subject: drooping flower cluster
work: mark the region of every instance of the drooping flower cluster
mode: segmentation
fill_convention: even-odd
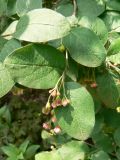
[[[58,107],[66,107],[70,102],[70,101],[66,96],[62,97],[59,91],[57,91],[59,90],[55,88],[51,90],[49,90],[50,97],[49,95],[48,101],[45,107],[44,109],[43,107],[43,113],[47,115],[50,114],[48,115],[52,115],[51,120],[48,122],[43,123],[43,127],[44,129],[52,132],[53,133],[57,134],[61,132],[61,128],[60,127],[57,123],[57,120],[55,116],[54,115],[54,109],[56,109]],[[51,125],[52,122],[54,125]]]

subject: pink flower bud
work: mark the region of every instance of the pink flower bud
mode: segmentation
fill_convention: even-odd
[[[47,130],[48,130],[52,127],[47,123],[43,123],[43,128]]]
[[[57,91],[55,90],[54,89],[51,93],[52,97],[56,97],[57,95]]]
[[[91,84],[90,85],[91,88],[96,88],[98,86],[96,82],[95,82]]]
[[[52,117],[51,121],[54,123],[58,121],[57,120],[56,117]]]
[[[52,108],[56,108],[57,106],[56,102],[55,101],[51,104]]]
[[[57,125],[54,129],[54,133],[59,134],[61,132],[61,128],[58,126]]]
[[[55,101],[57,106],[61,106],[62,104],[62,100],[60,99],[58,99]]]
[[[49,91],[50,95],[53,91],[53,89],[49,90]]]
[[[57,89],[57,94],[55,95],[60,96],[60,93]]]
[[[63,99],[65,100],[62,100],[62,104],[64,107],[68,105],[70,102],[71,101],[67,99]]]

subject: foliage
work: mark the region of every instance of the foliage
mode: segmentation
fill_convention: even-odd
[[[12,4],[10,0],[1,0],[0,3],[0,98],[11,92],[13,97],[16,87],[20,98],[19,91],[27,91],[26,87],[38,90],[36,89],[46,89],[49,94],[47,94],[44,102],[46,105],[40,107],[36,101],[33,111],[31,106],[34,102],[34,96],[31,101],[26,99],[24,105],[19,102],[16,106],[20,107],[19,112],[15,115],[16,111],[11,109],[14,102],[9,101],[7,105],[0,108],[0,126],[5,137],[10,136],[13,140],[7,138],[7,142],[1,142],[3,152],[8,156],[8,160],[30,159],[35,158],[35,160],[45,159],[68,160],[66,159],[76,160],[80,159],[93,160],[102,159],[106,160],[113,159],[120,159],[120,145],[119,136],[120,130],[119,126],[120,116],[120,31],[120,2],[116,0],[63,0],[59,1],[55,0],[14,0]],[[16,121],[16,115],[20,117],[28,115],[27,121],[25,124],[25,128]],[[34,133],[26,132],[27,127],[33,128]],[[12,137],[17,134],[18,142]],[[33,119],[36,125],[30,126]],[[25,107],[25,111],[22,111],[22,107]],[[35,154],[38,149],[40,153]],[[22,133],[25,138],[21,138]],[[39,145],[43,147],[39,149]],[[30,146],[27,145],[30,141]],[[36,140],[33,139],[34,135]],[[28,113],[25,114],[28,109]]]

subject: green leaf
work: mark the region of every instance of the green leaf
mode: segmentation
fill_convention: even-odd
[[[7,40],[2,37],[0,37],[0,53],[2,49],[7,41]]]
[[[26,140],[20,145],[19,150],[24,154],[29,144],[29,140]]]
[[[6,111],[7,107],[8,106],[4,106],[0,108],[0,118],[3,116]]]
[[[108,73],[105,73],[101,75],[98,76],[96,80],[96,81],[98,85],[97,90],[96,88],[97,92],[97,93],[102,102],[108,107],[111,108],[115,108],[119,105],[120,101],[120,92],[118,88],[116,82],[117,82],[117,78],[116,80],[112,75],[113,74],[111,74],[107,72]]]
[[[101,150],[102,151],[99,151],[91,156],[92,160],[110,160],[110,158],[107,153]]]
[[[16,28],[18,21],[16,20],[17,21],[13,21],[8,27],[2,34],[3,37],[4,35],[5,39],[9,39],[8,40],[12,38],[13,33],[15,33],[16,29]]]
[[[120,126],[119,124],[120,120],[120,114],[117,113],[116,110],[105,108],[102,112],[103,117],[104,115],[104,121],[106,125],[110,128],[116,129],[117,128]]]
[[[0,61],[3,62],[7,56],[11,53],[16,49],[21,47],[21,44],[18,40],[12,39],[10,40],[5,44],[0,53]]]
[[[88,153],[89,149],[88,147],[84,142],[80,141],[71,141],[65,144],[60,148],[58,149],[58,153],[60,154],[62,158],[60,159],[65,160],[74,160],[83,159],[81,160],[85,159],[85,154]]]
[[[104,62],[106,55],[106,51],[104,47],[95,33],[90,30],[86,28],[81,28],[77,27],[77,28],[72,29],[70,34],[63,39],[63,43],[70,53],[71,57],[77,62],[85,66],[90,67],[95,67],[99,66]]]
[[[7,0],[9,2],[7,3],[7,14],[8,16],[12,16],[13,15],[16,14],[16,2],[17,2],[17,0],[12,0],[12,3],[11,0]],[[19,0],[18,0],[19,1]],[[20,1],[21,1],[21,0]]]
[[[101,114],[97,114],[95,118],[96,119],[94,129],[92,133],[92,135],[95,135],[99,133],[102,129],[104,125],[104,119],[102,115]]]
[[[113,152],[114,148],[113,150],[113,144],[112,146],[113,141],[111,139],[108,135],[101,132],[98,133],[92,136],[92,139],[95,144],[95,147],[99,149],[101,149],[106,152],[110,153]]]
[[[100,39],[103,44],[105,44],[107,42],[108,36],[108,31],[104,23],[100,18],[96,18],[96,20],[92,23],[91,28],[96,34]]]
[[[108,11],[110,12],[106,12],[103,16],[102,19],[104,20],[105,24],[107,27],[109,31],[113,31],[120,32],[120,14],[117,12],[115,12],[111,11],[112,12]]]
[[[115,131],[114,135],[114,139],[117,145],[120,147],[120,127]]]
[[[118,54],[112,55],[106,58],[108,59],[108,60],[115,64],[120,64],[120,51]]]
[[[101,19],[97,17],[98,18],[95,18],[92,16],[93,17],[89,16],[82,16],[79,20],[78,24],[82,27],[85,27],[91,29],[95,34],[96,32],[96,34],[99,38],[103,44],[105,44],[107,40],[108,36],[108,32],[107,28],[104,23]]]
[[[4,15],[6,15],[7,7],[7,0],[0,0],[0,17]]]
[[[42,0],[17,0],[16,6],[16,10],[18,15],[21,16],[25,15],[28,11],[30,11],[34,9],[42,8]]]
[[[76,82],[69,82],[67,83],[66,84],[66,90],[68,99],[70,99],[70,105],[69,105],[66,107],[61,107],[56,109],[55,111],[58,122],[62,130],[62,131],[75,138],[81,140],[87,139],[89,137],[94,126],[95,121],[94,108],[94,104],[91,96],[87,90]]]
[[[116,155],[119,160],[120,158],[120,148],[118,148],[116,152]]]
[[[29,147],[28,148],[25,153],[25,158],[28,159],[32,158],[35,154],[36,152],[40,147],[39,145],[33,145]]]
[[[71,80],[76,81],[77,81],[78,77],[78,70],[79,72],[78,66],[75,61],[71,58],[69,56],[68,63],[68,68],[66,74],[68,77],[67,81],[73,81]]]
[[[11,77],[9,72],[8,71],[1,62],[0,65],[0,97],[1,97],[8,93],[14,85],[14,83]]]
[[[117,54],[120,52],[120,38],[117,38],[119,39],[114,39],[116,40],[112,41],[112,43],[108,49],[108,54],[107,52],[108,56],[112,55]]]
[[[12,157],[17,157],[17,156],[19,152],[15,145],[9,144],[8,146],[4,146],[1,148],[2,150],[7,156]]]
[[[8,107],[9,106],[6,106],[6,110],[3,116],[4,120],[9,124],[11,123],[11,116],[10,111]]]
[[[59,154],[57,153],[59,152],[53,151],[49,152],[45,151],[47,152],[42,152],[36,155],[35,156],[35,160],[62,160]]]
[[[25,15],[22,17],[21,17],[19,21],[16,30],[16,34],[15,32],[14,37],[20,40],[28,41],[33,42],[45,42],[47,41],[61,38],[65,36],[69,33],[70,29],[70,25],[67,19],[68,18],[66,18],[60,14],[52,10],[48,9],[36,9],[29,12]]]
[[[73,5],[70,3],[66,3],[64,4],[58,5],[57,9],[55,10],[58,12],[62,14],[66,17],[71,16],[73,12]]]
[[[120,1],[118,0],[107,0],[106,7],[107,11],[108,10],[120,11]]]
[[[96,17],[103,13],[105,9],[105,5],[103,1],[101,0],[77,0],[78,10],[78,15],[87,16],[91,16]]]
[[[4,62],[6,66],[9,70],[11,74],[15,81],[22,85],[32,88],[43,89],[45,89],[54,87],[63,71],[65,67],[65,59],[61,52],[51,46],[47,45],[40,44],[40,45],[35,44],[31,44],[24,47],[17,50],[16,50],[6,58]]]

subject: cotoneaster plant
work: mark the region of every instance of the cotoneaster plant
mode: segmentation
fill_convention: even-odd
[[[120,10],[118,6],[120,6],[120,2],[107,0],[66,0],[56,1],[28,0],[14,0],[14,4],[3,0],[0,3],[0,17],[3,19],[8,18],[7,24],[1,22],[0,51],[0,97],[2,97],[10,91],[17,84],[30,88],[37,89],[48,89],[49,95],[48,100],[45,107],[43,107],[42,111],[48,118],[43,124],[44,134],[60,136],[61,138],[68,137],[64,141],[62,145],[53,145],[50,152],[46,151],[41,152],[35,156],[35,160],[47,159],[54,160],[65,160],[69,159],[73,160],[84,159],[89,159],[96,160],[98,157],[105,160],[110,159],[109,155],[114,157],[112,158],[120,157],[118,151],[116,157],[116,148],[110,151],[107,151],[99,148],[94,154],[90,150],[97,142],[95,131],[97,121],[95,114],[102,113],[103,108],[110,108],[119,113],[120,101],[120,17]],[[91,148],[87,145],[89,141]]]

